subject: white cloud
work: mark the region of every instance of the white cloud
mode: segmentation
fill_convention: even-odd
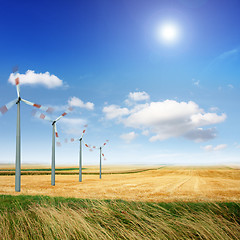
[[[84,128],[83,126],[86,124],[86,120],[79,118],[63,118],[61,120],[58,124],[60,125],[63,132],[70,135],[77,136],[81,137],[79,136],[81,135]]]
[[[127,99],[124,102],[125,104],[129,106],[136,105],[137,102],[142,101],[146,101],[150,99],[150,96],[144,91],[140,92],[130,92]]]
[[[216,137],[216,132],[215,128],[203,129],[202,127],[219,123],[225,121],[226,117],[226,114],[217,115],[216,113],[206,113],[195,103],[191,101],[187,102],[178,102],[174,100],[168,100],[161,102],[154,102],[136,105],[133,109],[123,108],[111,104],[109,107],[104,107],[103,111],[106,115],[107,120],[117,118],[119,123],[123,123],[126,127],[131,127],[135,129],[147,130],[153,134],[149,141],[163,140],[174,137],[179,137],[181,136],[197,142],[206,141]]]
[[[214,128],[205,129],[201,128],[196,128],[198,129],[195,129],[187,133],[184,137],[190,140],[192,140],[196,142],[202,142],[207,141],[211,139],[213,139],[215,138],[217,134],[216,133],[216,129]]]
[[[225,113],[220,116],[214,113],[204,113],[204,111],[198,107],[197,103],[191,102],[177,102],[173,100],[167,100],[163,102],[152,102],[142,109],[133,113],[127,118],[123,120],[124,124],[127,126],[137,128],[149,128],[151,132],[157,134],[151,138],[150,141],[162,140],[167,139],[173,137],[184,136],[194,130],[195,130],[192,135],[192,140],[196,133],[196,129],[200,127],[218,123],[224,121],[226,117]],[[196,136],[199,142],[199,134]],[[200,129],[198,132],[202,132]]]
[[[103,114],[104,112],[107,119],[112,119],[121,117],[125,115],[128,115],[129,114],[129,110],[126,108],[121,108],[120,106],[116,105],[112,105],[104,107],[102,111],[103,111]]]
[[[228,88],[233,89],[235,87],[231,84],[228,84]]]
[[[217,145],[214,149],[214,151],[217,151],[222,150],[226,148],[227,148],[227,144],[219,144],[221,145]]]
[[[193,85],[197,86],[198,88],[200,85],[200,80],[197,80],[193,79]]]
[[[127,143],[129,143],[133,140],[139,135],[134,132],[130,132],[130,133],[123,134],[119,137],[122,139]]]
[[[11,84],[15,85],[15,80],[18,76],[19,77],[21,86],[22,85],[24,84],[29,85],[42,85],[48,88],[52,88],[59,87],[63,85],[63,81],[61,80],[56,76],[52,74],[52,76],[49,72],[41,73],[35,73],[34,71],[30,70],[28,70],[25,74],[15,73],[11,73],[8,80]]]
[[[134,101],[138,101],[149,100],[150,98],[150,96],[144,91],[142,92],[130,92],[128,96],[129,99]]]
[[[93,110],[94,108],[94,104],[90,102],[87,102],[85,103],[80,99],[74,96],[75,97],[71,97],[68,101],[68,104],[73,107],[77,107],[84,108],[89,110]]]
[[[227,148],[227,144],[221,144],[214,147],[213,145],[207,145],[201,148],[204,149],[206,151],[210,152],[211,151],[219,151],[224,149]]]
[[[206,151],[213,151],[213,146],[211,145],[207,145],[201,148],[204,149]]]
[[[221,122],[223,122],[226,118],[226,114],[218,115],[215,113],[207,113],[201,114],[203,113],[198,113],[193,115],[192,114],[191,119],[192,123],[197,126],[203,126],[211,124],[215,124]]]
[[[150,130],[144,130],[143,132],[142,130],[142,135],[147,136],[150,134],[149,131]]]
[[[213,112],[219,111],[219,108],[217,107],[212,107],[211,106],[210,111]]]

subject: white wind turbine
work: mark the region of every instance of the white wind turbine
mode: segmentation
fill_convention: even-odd
[[[107,141],[101,146],[100,146],[99,150],[100,148],[100,172],[99,173],[100,175],[99,176],[101,180],[101,176],[102,162],[102,156],[103,156],[105,160],[106,160],[103,153],[102,152],[103,147],[105,146],[108,141],[109,143],[109,140],[105,140]]]
[[[93,151],[93,149],[99,149],[100,151],[100,164],[99,177],[101,180],[102,170],[102,158],[103,156],[105,161],[106,159],[103,153],[102,152],[103,147],[105,147],[108,141],[109,143],[109,140],[108,140],[106,140],[103,145],[98,148],[95,146],[94,145],[91,149],[91,146],[87,144],[84,145],[89,148],[90,151]]]
[[[44,106],[34,103],[31,102],[21,98],[20,95],[20,82],[18,76],[15,80],[15,82],[17,93],[17,99],[14,100],[5,105],[0,108],[0,116],[4,114],[12,107],[16,104],[17,104],[17,122],[16,141],[16,153],[15,172],[15,190],[16,192],[20,192],[21,190],[21,138],[20,119],[20,102],[22,101],[27,104],[47,112],[52,112],[53,110],[53,108],[48,107]]]
[[[56,123],[63,117],[73,110],[72,106],[71,108],[70,106],[66,111],[54,120],[50,119],[49,117],[42,113],[38,112],[34,113],[35,117],[37,117],[41,119],[47,120],[47,121],[51,122],[52,126],[52,154],[51,171],[51,185],[54,186],[55,186],[55,137],[59,138],[59,136],[57,130]],[[57,145],[60,146],[60,141],[57,141]]]
[[[82,182],[82,145],[83,137],[86,131],[86,129],[85,129],[84,129],[80,138],[71,138],[70,141],[72,142],[76,141],[80,141],[80,145],[79,158],[79,182]],[[89,125],[84,125],[85,128]],[[67,142],[67,139],[64,140]]]

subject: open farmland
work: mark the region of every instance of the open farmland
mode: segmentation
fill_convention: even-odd
[[[148,166],[138,165],[140,166],[133,165],[121,166],[123,165],[118,166],[114,165],[110,165],[105,167],[104,168],[103,173],[108,174],[124,174],[141,172],[151,170],[158,169],[163,166]],[[23,165],[21,171],[21,175],[47,175],[51,174],[51,168],[45,166],[33,165],[27,166],[29,165]],[[55,169],[55,174],[68,175],[75,175],[79,174],[79,167],[73,166],[69,166],[67,167],[59,167]],[[0,175],[15,175],[15,170],[14,165],[0,165]],[[98,175],[99,171],[98,167],[94,166],[90,165],[92,166],[87,166],[82,168],[82,170],[83,174],[90,175]]]
[[[177,167],[163,167],[154,169],[148,168],[136,168],[134,174],[134,168],[125,167],[119,168],[104,167],[103,171],[102,180],[99,179],[97,168],[92,167],[91,169],[85,168],[82,183],[78,183],[78,175],[56,175],[56,186],[51,186],[49,175],[22,175],[22,188],[20,194],[31,195],[44,195],[53,196],[72,197],[88,199],[120,199],[134,201],[169,202],[183,201],[187,202],[198,201],[217,201],[240,202],[240,170],[236,168],[212,167],[205,168]],[[4,194],[19,195],[14,190],[14,176],[8,175],[0,175],[0,194]]]

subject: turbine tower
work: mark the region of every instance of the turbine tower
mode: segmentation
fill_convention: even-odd
[[[20,81],[18,77],[15,79],[15,83],[17,92],[17,99],[14,100],[5,105],[0,108],[0,116],[6,113],[12,107],[16,104],[17,104],[17,119],[16,138],[16,152],[15,171],[15,190],[16,192],[20,192],[21,190],[21,137],[20,118],[20,103],[21,101],[27,104],[28,105],[32,106],[47,112],[52,112],[53,110],[53,108],[48,107],[44,106],[34,103],[31,102],[21,98],[20,95]]]
[[[49,121],[52,125],[52,153],[51,170],[51,185],[54,186],[55,186],[55,146],[56,138],[60,139],[57,131],[56,123],[63,117],[73,110],[72,106],[71,108],[70,106],[66,111],[54,120],[50,119],[49,117],[42,113],[38,112],[34,113],[35,117]],[[57,145],[59,146],[61,145],[60,141],[57,141]]]
[[[98,148],[95,146],[94,145],[91,149],[91,146],[87,144],[84,145],[89,148],[89,151],[93,151],[93,149],[99,149],[100,151],[100,166],[99,173],[99,177],[101,180],[102,170],[102,158],[103,156],[105,161],[106,159],[104,153],[102,152],[103,146],[104,148],[108,141],[110,140],[106,140],[106,141],[103,145]]]
[[[109,140],[105,140],[107,141],[101,146],[100,146],[99,150],[100,148],[100,164],[99,177],[101,180],[102,170],[102,155],[104,158],[105,161],[107,159],[105,158],[103,153],[102,152],[103,147],[105,147],[106,143],[110,141]]]
[[[86,131],[86,129],[85,129],[84,129],[80,138],[71,138],[70,142],[71,140],[71,142],[78,141],[80,142],[80,146],[79,157],[79,182],[82,182],[82,145],[83,137]],[[89,125],[84,125],[85,128]],[[65,142],[67,142],[67,139],[65,139]]]

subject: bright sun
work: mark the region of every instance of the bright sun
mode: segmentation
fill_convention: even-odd
[[[179,35],[179,29],[177,25],[172,23],[167,23],[163,24],[160,28],[160,32],[159,30],[160,37],[164,42],[168,43],[172,43],[176,41],[178,39]]]

